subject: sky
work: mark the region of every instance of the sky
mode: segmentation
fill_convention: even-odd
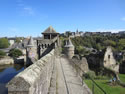
[[[75,32],[77,29],[81,31],[89,31],[93,32],[100,31],[110,31],[115,32],[125,30],[125,0],[0,0],[0,37],[8,37],[23,36],[27,37],[28,36],[32,36],[36,37],[37,36],[41,36],[41,32],[42,32],[51,25],[57,32],[62,33],[68,30]]]

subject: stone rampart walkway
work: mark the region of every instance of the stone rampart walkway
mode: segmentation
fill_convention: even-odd
[[[55,84],[56,82],[56,88],[55,93],[54,92],[52,93],[51,91],[51,94],[87,94],[91,94],[90,90],[89,89],[83,81],[83,85],[82,86],[82,82],[80,78],[76,73],[72,66],[71,66],[69,61],[66,59],[61,57],[57,57],[56,59],[55,57],[55,62],[56,60],[55,65],[54,74],[56,74],[55,78],[56,76]]]

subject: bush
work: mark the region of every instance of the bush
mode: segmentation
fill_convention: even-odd
[[[18,57],[22,55],[23,55],[22,51],[18,49],[11,49],[9,52],[9,56],[14,57]]]
[[[5,55],[6,57],[6,53],[2,51],[0,51],[0,58],[4,57]]]
[[[9,46],[9,44],[8,39],[4,38],[1,38],[0,41],[0,48],[8,48]]]
[[[93,78],[93,80],[96,76],[94,71],[90,71],[84,75],[86,77],[84,78],[90,79],[88,78]]]
[[[76,49],[76,54],[83,55],[84,55],[88,52],[87,51],[83,46],[77,46]]]

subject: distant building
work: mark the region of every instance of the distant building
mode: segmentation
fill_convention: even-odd
[[[8,38],[8,41],[11,47],[15,42],[16,38],[14,37],[12,38]]]
[[[125,34],[125,31],[119,31],[119,34],[122,34],[120,35]]]
[[[66,31],[63,35],[67,37],[69,37],[70,35],[71,38],[83,36],[84,34],[84,32],[82,31],[78,31],[78,30],[77,28],[76,32]]]
[[[79,31],[78,30],[77,28],[75,35],[75,37],[79,37],[80,35]]]
[[[111,35],[113,33],[109,32],[101,32],[102,35],[106,36],[107,35]]]
[[[92,32],[85,32],[84,36],[88,36],[92,35]]]
[[[71,31],[67,31],[63,34],[68,37],[71,36],[72,36],[72,32]]]
[[[15,42],[17,38],[19,38],[21,43],[22,41],[24,38],[25,37],[9,37],[11,38],[7,38],[10,45],[11,47]]]

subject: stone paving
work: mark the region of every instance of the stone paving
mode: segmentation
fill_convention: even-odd
[[[56,60],[55,64],[56,68],[55,66],[56,70],[56,92],[52,94],[92,94],[91,92],[84,82],[83,81],[83,85],[81,80],[80,78],[77,74],[73,68],[70,64],[70,62],[66,59],[61,57],[57,57]]]

